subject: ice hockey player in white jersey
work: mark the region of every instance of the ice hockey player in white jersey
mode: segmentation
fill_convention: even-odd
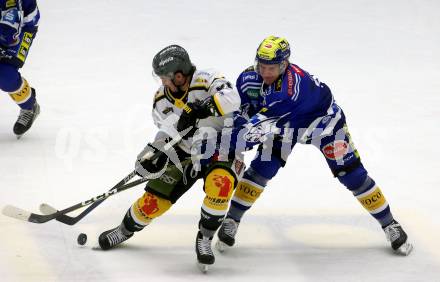
[[[155,123],[159,129],[154,142],[148,144],[146,148],[138,157],[136,171],[142,176],[156,178],[149,181],[142,196],[132,204],[126,213],[120,225],[101,234],[99,238],[100,247],[105,251],[125,241],[163,214],[187,191],[191,188],[198,179],[203,178],[204,182],[203,190],[206,194],[201,207],[201,215],[195,246],[198,262],[204,272],[209,265],[213,264],[215,259],[211,247],[212,237],[221,224],[227,210],[230,198],[242,172],[244,171],[242,162],[233,158],[220,161],[214,156],[208,160],[204,160],[200,166],[195,167],[191,158],[191,150],[192,135],[198,133],[197,128],[205,127],[215,133],[223,129],[225,119],[232,116],[233,112],[238,110],[240,103],[240,97],[229,81],[225,79],[223,75],[214,70],[198,70],[191,62],[185,49],[177,45],[171,45],[160,51],[153,59],[153,67],[154,73],[162,83],[154,98],[153,111],[153,116]],[[167,151],[163,149],[177,131],[186,134],[184,138],[171,149]],[[155,157],[151,157],[151,151]]]

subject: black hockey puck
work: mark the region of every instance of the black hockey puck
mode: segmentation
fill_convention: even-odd
[[[87,235],[83,233],[80,233],[77,238],[77,243],[80,245],[84,245],[87,241]]]

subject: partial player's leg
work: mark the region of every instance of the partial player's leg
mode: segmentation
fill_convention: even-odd
[[[399,223],[394,218],[392,214],[388,203],[380,188],[370,176],[362,164],[358,153],[352,141],[345,122],[345,118],[343,115],[341,119],[335,127],[333,135],[322,137],[320,140],[316,139],[311,142],[319,148],[325,157],[328,164],[335,177],[349,190],[350,190],[365,209],[379,222],[387,237],[391,242],[392,249],[402,254],[408,255],[412,249],[412,245],[407,242],[407,235]]]
[[[281,158],[281,143],[277,142],[274,142],[269,154],[263,151],[261,146],[256,157],[251,163],[250,167],[245,172],[242,178],[239,182],[232,198],[230,207],[218,233],[218,240],[215,247],[221,252],[225,251],[228,247],[232,247],[235,243],[235,237],[237,233],[240,222],[245,212],[249,210],[259,197],[264,190],[269,180],[273,178],[277,173],[279,169],[285,165],[285,160],[294,146],[292,145],[288,153],[285,157]]]
[[[162,197],[149,192],[147,187],[147,192],[132,205],[125,215],[120,225],[114,228],[104,232],[99,237],[99,245],[103,250],[107,250],[131,238],[135,232],[141,231],[144,227],[150,224],[152,220],[164,214],[172,205],[171,201]]]
[[[168,211],[173,204],[200,178],[199,174],[191,173],[193,167],[187,162],[181,162],[184,169],[184,175],[172,164],[169,165],[165,173],[157,179],[150,180],[145,188],[146,192],[137,200],[133,204],[126,213],[120,225],[114,228],[104,232],[99,237],[99,245],[103,250],[107,250],[131,238],[135,232],[139,232],[156,218]]]
[[[20,108],[20,113],[13,129],[18,138],[28,130],[29,130],[40,111],[40,107],[36,100],[36,94],[35,89],[31,87],[26,79],[21,76],[18,70],[24,65],[26,59],[31,45],[36,33],[36,29],[31,30],[24,30],[21,34],[19,44],[6,48],[2,47],[3,56],[0,57],[0,89],[5,92],[9,93],[10,97],[15,101]]]
[[[197,256],[197,259],[203,271],[207,271],[207,266],[213,264],[215,259],[211,246],[213,236],[221,224],[226,213],[231,197],[244,168],[244,164],[238,160],[233,162],[216,162],[209,167],[205,173],[204,182],[204,190],[206,194],[201,209],[201,218],[199,222],[199,230],[197,234],[195,248]]]

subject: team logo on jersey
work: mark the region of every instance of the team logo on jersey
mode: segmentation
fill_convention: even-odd
[[[257,89],[249,89],[247,92],[248,97],[253,98],[253,99],[258,98],[259,94],[259,90]]]
[[[332,142],[324,146],[322,150],[326,158],[333,160],[337,160],[341,159],[347,154],[349,149],[349,143],[343,140],[337,140],[334,142]]]
[[[243,81],[249,80],[253,80],[256,79],[256,76],[252,74],[248,74],[243,77]]]

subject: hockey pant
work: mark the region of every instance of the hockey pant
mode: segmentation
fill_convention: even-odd
[[[159,178],[149,181],[146,187],[143,196],[136,200],[126,213],[123,221],[125,226],[128,230],[133,232],[142,230],[146,226],[154,219],[162,215],[185,193],[193,186],[198,179],[204,178],[204,187],[205,197],[201,209],[201,218],[199,224],[199,228],[214,233],[221,224],[228,208],[229,202],[237,183],[244,165],[240,161],[218,162],[213,162],[204,168],[199,172],[194,169],[191,161],[189,158],[182,162],[183,173],[177,169],[175,165],[170,162],[165,172]]]

